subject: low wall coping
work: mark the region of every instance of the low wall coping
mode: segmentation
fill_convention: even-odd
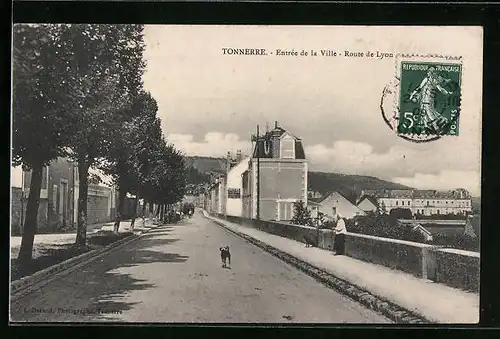
[[[316,227],[309,226],[296,224],[286,223],[279,222],[275,221],[271,221],[271,223],[288,226],[297,227],[301,228],[310,229],[316,230]]]
[[[473,257],[480,258],[480,254],[479,252],[469,251],[452,248],[439,248],[441,249],[436,249],[436,251],[444,252],[459,255]]]
[[[395,243],[405,245],[416,247],[429,249],[436,248],[436,245],[425,244],[403,240],[390,238],[380,237],[369,235],[362,234],[358,233],[347,232],[346,235],[357,237],[370,239],[385,242],[391,243]]]
[[[437,220],[429,219],[398,219],[399,222],[413,224],[411,223],[420,224],[438,224],[443,225],[458,226],[462,226],[466,224],[466,220],[449,220],[435,219]]]

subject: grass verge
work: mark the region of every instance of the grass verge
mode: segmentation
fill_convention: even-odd
[[[60,244],[35,244],[34,249],[33,258],[29,264],[24,266],[19,265],[17,258],[11,258],[11,280],[14,281],[33,274],[37,272],[77,256],[93,250],[97,250],[101,248],[109,245],[133,234],[132,232],[121,233],[117,234],[111,231],[100,231],[87,237],[87,246],[78,246],[72,243]]]

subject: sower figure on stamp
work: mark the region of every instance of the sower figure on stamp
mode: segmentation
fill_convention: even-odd
[[[347,231],[346,228],[345,222],[341,215],[337,213],[336,220],[336,226],[334,230],[335,231],[334,244],[334,254],[337,255],[343,255],[344,253],[345,235]]]
[[[430,66],[427,71],[427,75],[416,89],[410,94],[410,100],[414,102],[419,102],[420,106],[420,113],[421,117],[420,124],[422,124],[426,130],[430,130],[432,133],[439,134],[439,131],[448,123],[448,119],[440,114],[435,108],[436,90],[446,95],[450,95],[453,93],[445,89],[442,84],[450,82],[452,79],[446,79],[439,75],[434,67]]]

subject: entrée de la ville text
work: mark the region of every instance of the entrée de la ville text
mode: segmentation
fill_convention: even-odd
[[[238,56],[242,55],[247,56],[247,55],[256,56],[267,56],[272,55],[277,56],[308,57],[306,56],[314,57],[318,56],[325,57],[337,57],[360,58],[377,58],[375,59],[394,58],[394,53],[375,51],[376,52],[368,51],[365,52],[344,50],[344,51],[329,49],[321,49],[317,50],[313,49],[308,50],[302,49],[298,50],[292,49],[279,49],[269,50],[265,48],[222,48],[222,54],[225,55]]]

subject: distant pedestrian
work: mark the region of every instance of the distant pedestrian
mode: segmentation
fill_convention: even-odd
[[[345,235],[347,231],[346,228],[345,222],[341,215],[337,213],[337,221],[335,229],[334,246],[334,254],[337,255],[342,255],[344,254],[345,246]]]

